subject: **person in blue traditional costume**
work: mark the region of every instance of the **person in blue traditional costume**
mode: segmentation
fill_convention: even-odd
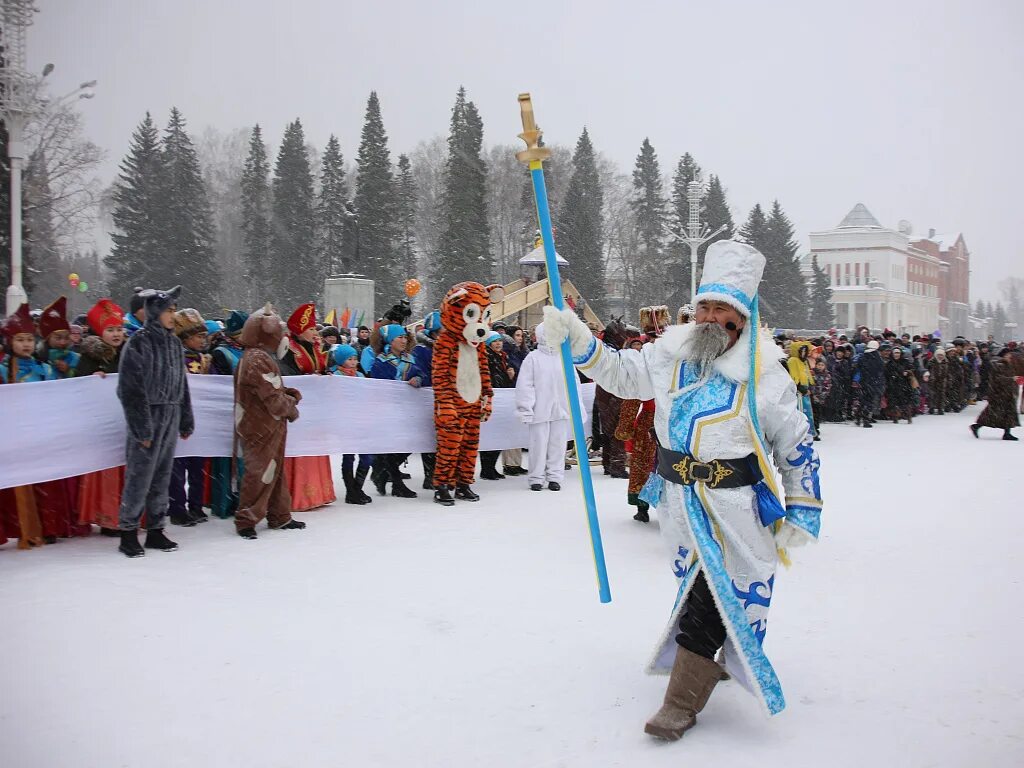
[[[210,489],[211,513],[222,519],[232,517],[237,509],[242,474],[244,470],[244,462],[238,457],[234,463],[234,480],[232,473],[232,457],[221,456],[211,458]],[[249,315],[243,311],[232,310],[225,321],[223,331],[218,344],[211,349],[212,364],[211,369],[213,374],[233,376],[241,359],[244,349],[239,340],[242,329]]]
[[[759,332],[757,289],[766,262],[762,254],[747,244],[726,240],[711,244],[706,254],[693,323],[668,328],[663,336],[639,352],[602,346],[573,312],[546,307],[544,323],[550,345],[569,338],[576,368],[618,397],[656,400],[657,467],[642,495],[657,509],[677,587],[673,610],[647,671],[670,674],[663,706],[644,728],[652,736],[673,741],[694,725],[723,672],[713,659],[723,645],[727,672],[755,695],[769,715],[785,708],[781,685],[763,647],[778,561],[786,562],[785,549],[818,539],[822,503],[812,431],[800,406],[795,384],[779,362],[781,354],[769,335]]]
[[[432,387],[433,348],[437,337],[441,330],[441,319],[439,310],[435,310],[424,318],[423,328],[416,336],[417,344],[412,351],[412,355],[418,368],[422,375],[420,386],[425,387]],[[436,463],[436,452],[420,454],[424,473],[423,490],[433,490],[433,474]]]
[[[412,355],[407,351],[409,346],[409,335],[403,326],[396,324],[389,324],[379,328],[379,343],[383,347],[377,355],[370,370],[370,378],[405,382],[414,387],[420,387],[425,374],[418,368]],[[380,495],[387,495],[386,485],[390,481],[392,485],[391,495],[403,498],[416,498],[418,494],[406,485],[402,476],[401,466],[408,457],[408,454],[381,454],[376,457],[375,465],[376,469],[374,483]]]
[[[360,454],[356,464],[356,454],[343,454],[342,471],[346,491],[345,503],[359,505],[371,503],[373,499],[362,490],[373,463],[375,457],[371,454]],[[365,378],[364,374],[359,370],[358,353],[354,347],[346,344],[333,346],[331,353],[333,363],[331,367],[333,375],[357,378]]]
[[[36,356],[41,362],[48,363],[53,369],[58,379],[73,378],[76,374],[78,365],[81,359],[80,354],[72,350],[71,328],[66,316],[66,297],[62,296],[43,309],[39,322],[39,333],[41,340],[36,349]]]

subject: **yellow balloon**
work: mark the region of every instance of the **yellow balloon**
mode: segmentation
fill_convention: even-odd
[[[79,280],[79,276],[78,274],[73,272],[68,275],[69,282],[70,281]]]

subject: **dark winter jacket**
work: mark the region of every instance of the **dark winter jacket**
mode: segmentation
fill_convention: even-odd
[[[859,382],[861,387],[876,392],[883,392],[885,379],[884,368],[885,362],[877,351],[863,353],[856,363],[855,370],[859,375]]]
[[[117,392],[123,406],[130,436],[140,443],[154,439],[151,408],[162,406],[180,406],[178,434],[188,436],[194,431],[194,422],[185,368],[184,349],[172,330],[165,329],[159,322],[160,314],[177,299],[177,289],[169,292],[147,292],[146,307],[147,316],[145,324],[125,343],[120,362]]]
[[[898,358],[890,358],[885,365],[886,387],[886,396],[889,407],[900,408],[905,408],[911,404],[912,392],[912,387],[910,383],[910,377],[913,372],[913,367],[910,361],[903,357]]]
[[[124,343],[119,347],[113,347],[104,342],[99,336],[86,336],[81,343],[81,357],[77,369],[77,377],[92,375],[97,372],[112,374],[118,372],[121,355],[124,348]]]
[[[491,380],[492,388],[511,388],[515,386],[513,379],[509,377],[508,370],[510,362],[505,352],[496,353],[489,346],[486,351]]]

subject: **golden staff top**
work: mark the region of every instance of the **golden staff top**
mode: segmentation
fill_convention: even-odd
[[[527,149],[518,152],[516,156],[519,161],[527,164],[548,159],[552,155],[549,148],[538,146],[543,132],[536,126],[530,93],[521,93],[518,98],[520,104],[523,132],[518,136],[527,144]]]

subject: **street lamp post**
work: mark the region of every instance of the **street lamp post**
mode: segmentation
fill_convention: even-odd
[[[687,185],[687,198],[689,213],[685,231],[687,235],[681,236],[675,232],[669,231],[670,235],[675,239],[686,244],[689,249],[691,271],[690,282],[690,302],[695,303],[697,279],[697,263],[699,247],[712,240],[727,229],[724,224],[713,232],[708,233],[708,225],[700,223],[700,204],[706,192],[704,185],[699,175]]]
[[[54,64],[46,64],[40,77],[26,71],[26,33],[36,9],[32,0],[3,0],[0,21],[0,40],[3,46],[4,60],[0,72],[0,115],[8,132],[8,153],[10,172],[10,242],[11,282],[6,291],[6,314],[13,314],[21,304],[27,302],[27,294],[23,286],[22,199],[22,176],[26,151],[24,141],[25,127],[40,108],[51,103],[40,97],[44,79],[54,71]],[[73,98],[92,98],[91,88],[96,84],[92,80],[53,103],[58,105]]]

